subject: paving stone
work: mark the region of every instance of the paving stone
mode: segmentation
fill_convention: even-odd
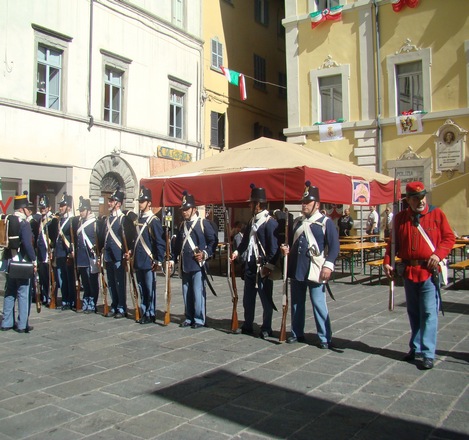
[[[178,328],[184,312],[180,282],[173,282],[172,321],[170,325],[141,326],[130,320],[105,319],[101,316],[44,310],[40,315],[31,314],[31,323],[36,329],[29,336],[3,331],[0,336],[0,440],[35,439],[177,439],[184,438],[262,440],[277,438],[300,439],[322,438],[341,439],[468,439],[468,409],[469,336],[467,332],[469,291],[445,291],[445,301],[449,306],[445,317],[440,317],[440,337],[435,368],[429,371],[420,371],[416,365],[400,361],[408,350],[409,328],[402,287],[396,287],[396,307],[393,313],[387,312],[387,286],[350,285],[347,280],[334,283],[333,289],[338,301],[328,301],[332,319],[334,350],[319,350],[312,312],[308,303],[305,327],[307,339],[306,344],[280,344],[277,337],[282,315],[273,314],[274,337],[266,340],[230,332],[231,303],[228,295],[207,299],[208,327],[199,331]],[[226,291],[226,278],[214,277],[215,289]],[[262,321],[262,307],[257,303],[255,330]],[[274,298],[281,297],[281,283],[274,283]],[[240,280],[240,306],[238,312],[242,314],[242,284]],[[164,314],[158,310],[159,323]]]
[[[39,391],[32,391],[32,392],[7,399],[0,401],[0,408],[7,410],[12,413],[21,413],[37,407],[46,405],[52,403],[58,402],[62,400],[55,396]],[[59,403],[58,406],[62,406]]]
[[[183,439],[200,440],[215,440],[232,439],[233,437],[223,434],[219,432],[215,432],[205,428],[198,427],[193,425],[183,424],[170,431],[166,432],[159,436],[158,435],[158,440],[179,440]],[[249,437],[245,437],[243,432],[243,438],[247,440],[249,439]]]
[[[77,418],[77,414],[70,411],[59,408],[58,406],[49,404],[32,410],[3,419],[0,425],[0,433],[5,434],[16,439],[21,439],[39,432],[50,430],[52,426],[56,426]]]
[[[108,409],[100,409],[78,418],[69,423],[65,423],[63,426],[71,431],[80,433],[84,435],[93,435],[98,432],[108,428],[114,427],[119,422],[123,420],[123,415]]]
[[[156,410],[154,410],[128,420],[117,424],[116,428],[121,431],[146,439],[152,438],[174,428],[182,423],[186,423],[184,419]]]

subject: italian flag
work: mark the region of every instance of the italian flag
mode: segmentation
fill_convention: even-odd
[[[233,70],[228,69],[222,66],[220,66],[221,69],[224,75],[230,84],[232,84],[236,86],[239,86],[240,90],[240,96],[242,100],[246,100],[247,98],[246,88],[245,83],[245,79],[244,75]]]
[[[311,24],[312,30],[316,27],[321,23],[327,20],[332,21],[337,21],[342,19],[342,13],[343,5],[339,5],[331,8],[320,11],[310,13]]]

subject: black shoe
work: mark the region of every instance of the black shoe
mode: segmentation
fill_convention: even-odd
[[[330,344],[326,342],[320,342],[318,346],[321,349],[328,349],[330,348]]]
[[[105,315],[103,316],[108,317],[115,317],[116,314],[114,313],[116,312],[110,311]]]
[[[15,327],[0,327],[0,330],[3,331],[8,331],[13,329]]]
[[[125,317],[125,314],[120,312],[117,312],[114,317],[116,319],[120,319]]]
[[[425,369],[432,369],[434,365],[433,360],[434,359],[428,358],[424,358],[422,364],[422,368]]]
[[[294,343],[298,342],[303,343],[305,340],[304,336],[297,336],[299,337],[294,336],[290,336],[287,340],[286,342],[292,344],[290,343]]]
[[[14,330],[18,333],[27,333],[31,332],[34,328],[33,326],[28,326],[24,329],[22,329],[14,328]]]
[[[249,330],[244,328],[241,328],[241,333],[247,335],[253,335],[253,330]]]
[[[152,323],[152,321],[150,317],[149,316],[146,316],[142,317],[140,320],[136,321],[140,324],[147,324]]]
[[[259,336],[260,338],[266,340],[264,339],[268,339],[267,338],[272,336],[272,332],[269,332],[265,330],[261,330],[259,334]]]
[[[205,324],[195,323],[190,327],[193,329],[203,328],[205,326],[203,325]]]
[[[190,321],[186,321],[182,322],[179,326],[180,327],[190,327],[192,325]]]
[[[71,306],[69,305],[63,305],[61,309],[62,310],[70,310],[71,308]]]
[[[403,361],[407,362],[411,362],[415,361],[415,350],[411,349],[403,358]]]

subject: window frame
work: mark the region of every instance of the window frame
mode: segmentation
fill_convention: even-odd
[[[350,121],[350,64],[345,64],[336,66],[311,70],[309,74],[310,87],[311,91],[311,124],[313,125],[317,122],[322,122],[321,97],[319,87],[319,79],[325,77],[341,75],[342,95],[342,118],[346,121]]]
[[[269,0],[255,0],[254,3],[254,18],[255,22],[267,27],[269,26]]]
[[[226,113],[219,113],[212,110],[210,114],[210,147],[214,149],[224,150],[226,143]],[[216,137],[216,145],[214,140]],[[216,118],[216,124],[215,121],[215,116]]]
[[[73,40],[72,37],[54,31],[35,24],[31,24],[34,31],[35,58],[34,62],[35,67],[34,72],[33,102],[37,107],[47,111],[66,112],[67,94],[66,96],[67,84],[67,80],[69,44]],[[56,109],[45,106],[41,106],[37,104],[37,99],[38,89],[37,85],[39,60],[38,55],[39,48],[40,46],[60,52],[61,52],[61,59],[58,103],[60,108]]]
[[[258,90],[266,92],[267,91],[266,80],[266,69],[267,71],[266,63],[266,59],[260,56],[261,55],[253,54],[254,70],[254,88],[258,89]]]
[[[124,126],[126,122],[127,98],[127,90],[129,71],[132,60],[111,52],[101,49],[100,51],[102,55],[102,98],[101,102],[102,104],[102,120],[105,122],[110,124]],[[112,116],[109,121],[105,119],[106,81],[106,70],[108,69],[120,73],[122,77],[120,91],[120,112],[119,123],[112,122]]]
[[[389,117],[393,117],[398,116],[398,111],[399,91],[397,88],[397,71],[396,66],[398,65],[416,61],[421,61],[422,65],[422,79],[423,111],[430,112],[432,108],[431,91],[431,74],[430,70],[431,64],[431,49],[426,48],[402,53],[398,53],[386,57],[386,63],[388,78],[388,107]]]
[[[169,103],[168,126],[168,136],[173,139],[184,140],[186,137],[186,122],[187,100],[187,90],[183,90],[182,88],[175,85],[171,83],[169,91]],[[180,127],[181,133],[180,137],[176,136],[176,133],[172,134],[171,116],[174,112],[173,107],[174,109],[181,108],[181,114],[180,112],[181,122]],[[182,95],[182,105],[176,102],[173,102],[172,99],[173,91],[177,93]],[[177,125],[174,125],[174,130],[176,131],[178,127]],[[177,119],[178,114],[174,114],[175,118]]]
[[[175,26],[181,29],[185,29],[185,18],[186,16],[185,11],[185,7],[186,5],[184,0],[172,0],[171,22]]]
[[[396,72],[396,87],[397,95],[396,99],[397,107],[397,111],[400,115],[404,111],[414,110],[415,111],[424,111],[423,102],[423,86],[422,61],[413,61],[408,63],[395,64]],[[420,68],[412,72],[397,72],[401,66],[405,66],[411,64],[417,64]],[[400,104],[403,96],[408,96],[409,102],[406,108],[401,108]],[[409,90],[409,95],[403,95],[402,93],[400,81],[405,81],[405,88]],[[420,87],[420,96],[415,91],[415,81]],[[418,100],[422,100],[420,104],[417,103]]]
[[[318,78],[318,85],[321,109],[321,121],[332,120],[337,120],[343,118],[343,106],[342,79],[342,75],[336,75],[322,76]],[[336,94],[340,87],[340,99],[341,115],[335,115],[334,109],[336,108],[335,103]],[[332,114],[323,116],[323,109],[325,106],[325,99],[326,97],[324,91],[328,90],[330,92],[328,96],[328,105]],[[321,85],[321,80],[325,79],[328,78],[335,78],[339,79],[332,84],[325,84]]]
[[[217,71],[221,72],[221,70],[220,66],[223,66],[223,45],[224,44],[219,41],[218,37],[215,37],[210,40],[211,60],[211,68]],[[218,58],[217,59],[217,65],[213,64],[214,57]],[[217,46],[217,50],[215,53],[213,45],[216,44]]]

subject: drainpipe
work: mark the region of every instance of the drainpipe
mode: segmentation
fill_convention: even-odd
[[[90,0],[90,12],[89,35],[89,61],[88,84],[88,115],[89,119],[88,128],[89,132],[94,124],[94,119],[91,113],[92,91],[92,58],[93,36],[93,29],[94,7],[93,9],[94,0]]]
[[[376,44],[375,54],[376,56],[376,69],[377,83],[376,87],[377,99],[377,113],[376,117],[377,125],[377,162],[378,172],[382,172],[382,139],[381,116],[382,109],[381,106],[382,102],[381,89],[381,75],[380,44],[379,19],[379,8],[377,0],[373,0],[373,3],[375,11]]]

